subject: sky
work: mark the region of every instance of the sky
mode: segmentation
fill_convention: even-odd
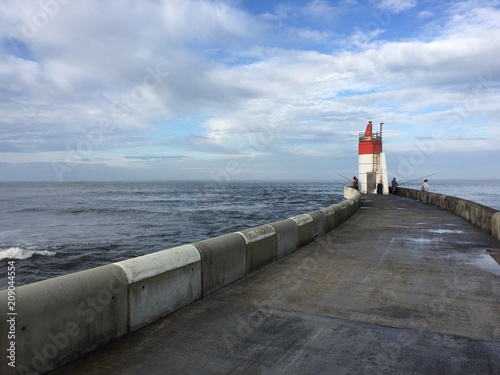
[[[0,4],[0,181],[163,180],[212,180],[218,182],[245,180],[341,180],[358,174],[358,135],[371,120],[377,130],[383,121],[383,144],[390,176],[405,181],[431,175],[439,179],[500,179],[500,62],[500,1],[368,0],[325,1],[221,0],[86,0],[48,0],[32,1],[3,0]]]

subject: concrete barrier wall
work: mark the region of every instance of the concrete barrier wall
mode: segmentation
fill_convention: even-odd
[[[2,332],[0,366],[1,374],[17,374],[21,373],[30,374],[45,373],[77,358],[84,354],[127,334],[127,296],[128,284],[126,275],[121,268],[115,265],[104,266],[51,279],[15,288],[15,310],[18,315],[9,315],[6,291],[0,293],[0,302],[2,318],[0,327]],[[8,345],[14,342],[15,354],[15,369],[7,365],[6,361],[10,362],[6,357],[9,347],[5,348],[8,330],[5,325],[7,319],[15,319],[15,339],[9,340]]]
[[[418,190],[398,187],[396,193],[398,195],[418,200],[445,209],[458,215],[464,218],[483,230],[499,239],[500,239],[500,212],[492,208],[471,201],[456,197],[430,192],[425,193]]]
[[[328,232],[334,229],[339,225],[340,225],[342,221],[341,218],[341,207],[338,205],[334,205],[325,208],[319,209],[324,213],[325,217],[325,232]]]
[[[497,238],[500,239],[500,212],[496,212],[492,217],[492,235]]]
[[[15,344],[16,356],[16,368],[11,373],[43,374],[167,315],[242,278],[246,275],[295,251],[337,227],[355,213],[360,206],[361,195],[353,189],[345,189],[344,194],[347,200],[341,203],[287,219],[225,235],[92,269],[23,286],[16,288],[16,309],[19,313],[15,316],[16,332]],[[0,313],[8,318],[8,290],[0,291]],[[8,357],[3,354],[0,358],[2,373],[9,374]],[[8,332],[10,322],[3,318],[0,322],[0,332]],[[2,340],[0,346],[2,353],[7,353],[9,348],[6,340]]]
[[[348,201],[344,201],[339,204],[339,205],[341,209],[341,213],[340,211],[341,217],[341,222],[343,222],[348,219],[351,215],[351,213],[354,208],[352,203]]]
[[[307,213],[313,220],[312,228],[312,232],[313,240],[321,237],[327,233],[326,227],[326,217],[325,213],[321,210],[318,210]]]
[[[115,264],[122,268],[127,277],[128,287],[128,329],[129,333],[145,326],[201,298],[201,257],[199,252],[192,244],[178,247],[119,262]]]
[[[308,214],[298,215],[290,218],[297,223],[297,232],[296,234],[297,248],[300,248],[308,244],[313,241],[313,218]]]
[[[237,233],[241,234],[244,238],[246,243],[246,273],[250,273],[276,260],[277,258],[277,241],[276,230],[269,224],[262,226],[245,230]]]
[[[246,242],[244,237],[239,233],[233,233],[197,242],[193,244],[201,253],[202,283],[202,296],[205,296],[216,291],[225,286],[241,278],[246,275]]]
[[[269,224],[274,228],[276,232],[277,242],[277,260],[297,250],[298,249],[297,238],[298,226],[297,222],[291,219],[286,219]]]
[[[351,199],[355,199],[360,195],[359,191],[348,186],[344,186],[344,198],[348,200]]]

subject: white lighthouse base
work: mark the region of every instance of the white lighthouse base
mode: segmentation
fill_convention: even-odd
[[[385,153],[377,154],[365,154],[359,155],[358,174],[359,191],[363,194],[377,194],[377,186],[380,180],[382,180],[383,187],[382,194],[388,194],[389,192],[386,160]]]
[[[389,194],[388,175],[387,171],[386,156],[384,152],[380,152],[380,164],[381,174],[380,179],[382,180],[383,186],[383,194]]]

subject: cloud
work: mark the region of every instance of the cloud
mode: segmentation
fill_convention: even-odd
[[[433,12],[428,10],[425,10],[418,13],[418,17],[421,19],[425,19],[430,18],[434,16],[434,14]]]
[[[187,159],[187,157],[183,155],[142,155],[138,156],[124,156],[125,159],[137,160],[146,161],[168,160],[180,160]]]
[[[382,9],[385,9],[393,13],[399,13],[413,8],[418,4],[417,0],[382,0],[378,3],[378,7]]]
[[[475,147],[489,150],[497,147],[489,138],[498,136],[496,115],[500,46],[493,42],[500,39],[498,4],[484,1],[464,1],[443,6],[442,18],[437,19],[437,9],[418,6],[415,1],[383,1],[371,6],[358,4],[349,12],[346,3],[334,6],[328,1],[314,1],[299,5],[290,2],[253,11],[253,4],[237,1],[204,1],[182,0],[127,2],[69,2],[47,10],[41,3],[2,2],[0,13],[2,43],[0,49],[0,100],[0,154],[12,164],[29,163],[30,154],[39,162],[56,163],[76,163],[123,166],[182,164],[184,171],[199,169],[188,164],[195,162],[209,170],[219,162],[251,160],[246,168],[257,175],[257,167],[281,169],[285,160],[314,160],[347,153],[356,158],[357,134],[368,120],[386,122],[388,143],[399,151],[409,149],[429,135],[429,128],[438,127],[454,135],[445,139],[444,150],[461,152]],[[400,27],[407,14],[415,15],[415,30],[405,30],[404,37],[390,39],[386,36]],[[379,8],[393,13],[387,22],[369,30],[362,27],[366,20],[374,22],[373,15]],[[471,136],[471,130],[479,127],[484,137]]]
[[[314,0],[308,4],[303,10],[304,14],[308,15],[315,18],[324,19],[331,19],[338,14],[338,9],[331,5],[328,1],[322,0]]]

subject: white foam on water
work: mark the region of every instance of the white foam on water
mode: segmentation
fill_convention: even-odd
[[[35,255],[46,256],[53,256],[57,253],[49,251],[41,251],[25,249],[18,247],[11,247],[9,248],[0,248],[0,260],[7,259],[26,259],[30,258]]]

